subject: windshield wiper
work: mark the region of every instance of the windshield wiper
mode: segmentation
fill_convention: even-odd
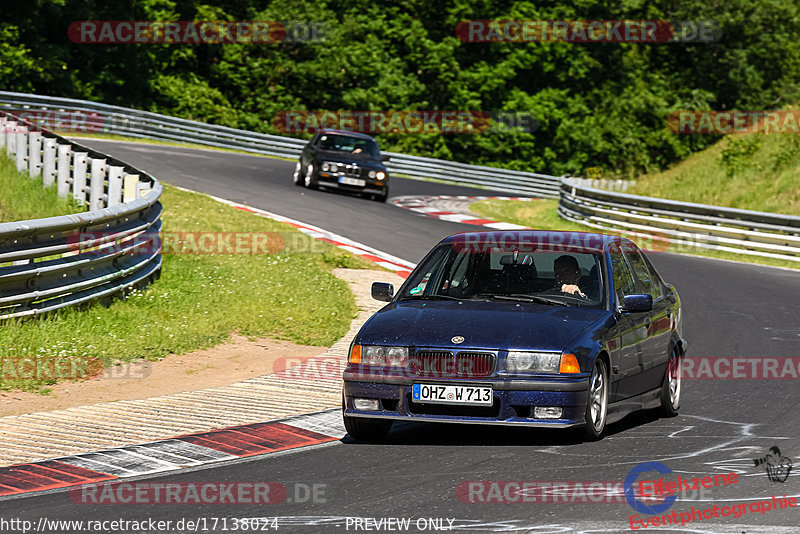
[[[469,300],[469,299],[457,297],[446,295],[411,295],[407,296],[403,296],[400,300],[459,300]]]
[[[538,296],[523,294],[484,294],[486,295],[479,295],[487,297],[497,300],[532,302],[562,306],[568,306],[567,302]]]

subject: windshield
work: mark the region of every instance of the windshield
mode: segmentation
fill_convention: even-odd
[[[373,140],[343,135],[329,134],[323,134],[319,140],[319,149],[324,151],[337,152],[356,156],[362,158],[380,160],[380,152],[377,143]]]
[[[477,251],[450,245],[441,245],[414,271],[399,295],[399,299],[458,299],[526,301],[573,306],[604,307],[606,294],[603,290],[602,252],[538,252],[505,243],[503,247]]]

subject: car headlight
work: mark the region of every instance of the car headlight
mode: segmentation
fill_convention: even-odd
[[[378,180],[384,180],[386,177],[386,173],[385,173],[382,171],[378,171],[376,174],[375,178]]]
[[[370,170],[368,174],[369,178],[375,178],[376,176],[376,171],[372,170]]]
[[[388,367],[406,367],[408,364],[408,349],[405,347],[381,346],[363,346],[361,361],[362,365],[366,365]]]
[[[328,171],[330,167],[328,163],[327,162],[323,162],[321,166],[321,170],[324,171]]]
[[[558,372],[561,358],[561,353],[510,351],[506,359],[506,369],[509,371],[520,371],[533,372],[554,373]]]

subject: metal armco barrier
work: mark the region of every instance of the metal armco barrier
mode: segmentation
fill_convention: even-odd
[[[15,114],[28,112],[34,118],[39,111],[64,112],[60,119],[54,114],[52,118],[63,121],[65,127],[86,133],[94,132],[191,143],[288,158],[298,158],[307,141],[301,139],[258,133],[167,116],[150,112],[80,100],[0,91],[0,109],[13,110]],[[554,198],[558,196],[559,178],[547,175],[451,162],[444,160],[386,152],[390,158],[387,165],[389,172],[421,179],[436,179],[460,184],[477,186],[515,193]]]
[[[129,287],[151,281],[159,274],[161,266],[160,220],[162,208],[159,199],[163,188],[156,179],[112,157],[83,146],[0,111],[0,149],[16,162],[17,169],[28,173],[31,178],[42,176],[44,188],[55,184],[60,197],[71,195],[79,204],[89,207],[89,211],[69,215],[22,221],[0,223],[0,319],[31,316],[118,293]]]
[[[564,179],[561,187],[558,213],[564,218],[585,224],[601,230],[617,232],[621,231],[643,235],[666,242],[707,249],[800,262],[800,217],[683,202],[625,194],[586,187],[573,180]]]
[[[387,152],[390,157],[387,167],[393,173],[421,179],[431,179],[525,195],[559,199],[559,212],[563,217],[602,230],[639,234],[674,243],[750,255],[800,261],[800,217],[725,208],[643,197],[593,188],[588,184],[597,182],[459,163],[436,159]],[[300,139],[257,133],[88,101],[0,91],[0,109],[28,112],[33,116],[40,112],[63,113],[63,120],[77,130],[192,143],[296,159],[306,142]],[[625,184],[608,182],[611,189],[624,189]]]

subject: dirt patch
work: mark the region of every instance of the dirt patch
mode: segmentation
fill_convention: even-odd
[[[80,381],[67,381],[51,386],[52,392],[48,395],[16,391],[0,392],[0,416],[15,415],[59,409],[113,401],[141,399],[226,385],[251,378],[273,373],[285,369],[287,359],[312,357],[324,353],[327,347],[307,346],[267,338],[250,341],[245,337],[233,334],[232,341],[212,348],[181,355],[171,355],[157,362],[137,362],[108,368],[101,377]]]

